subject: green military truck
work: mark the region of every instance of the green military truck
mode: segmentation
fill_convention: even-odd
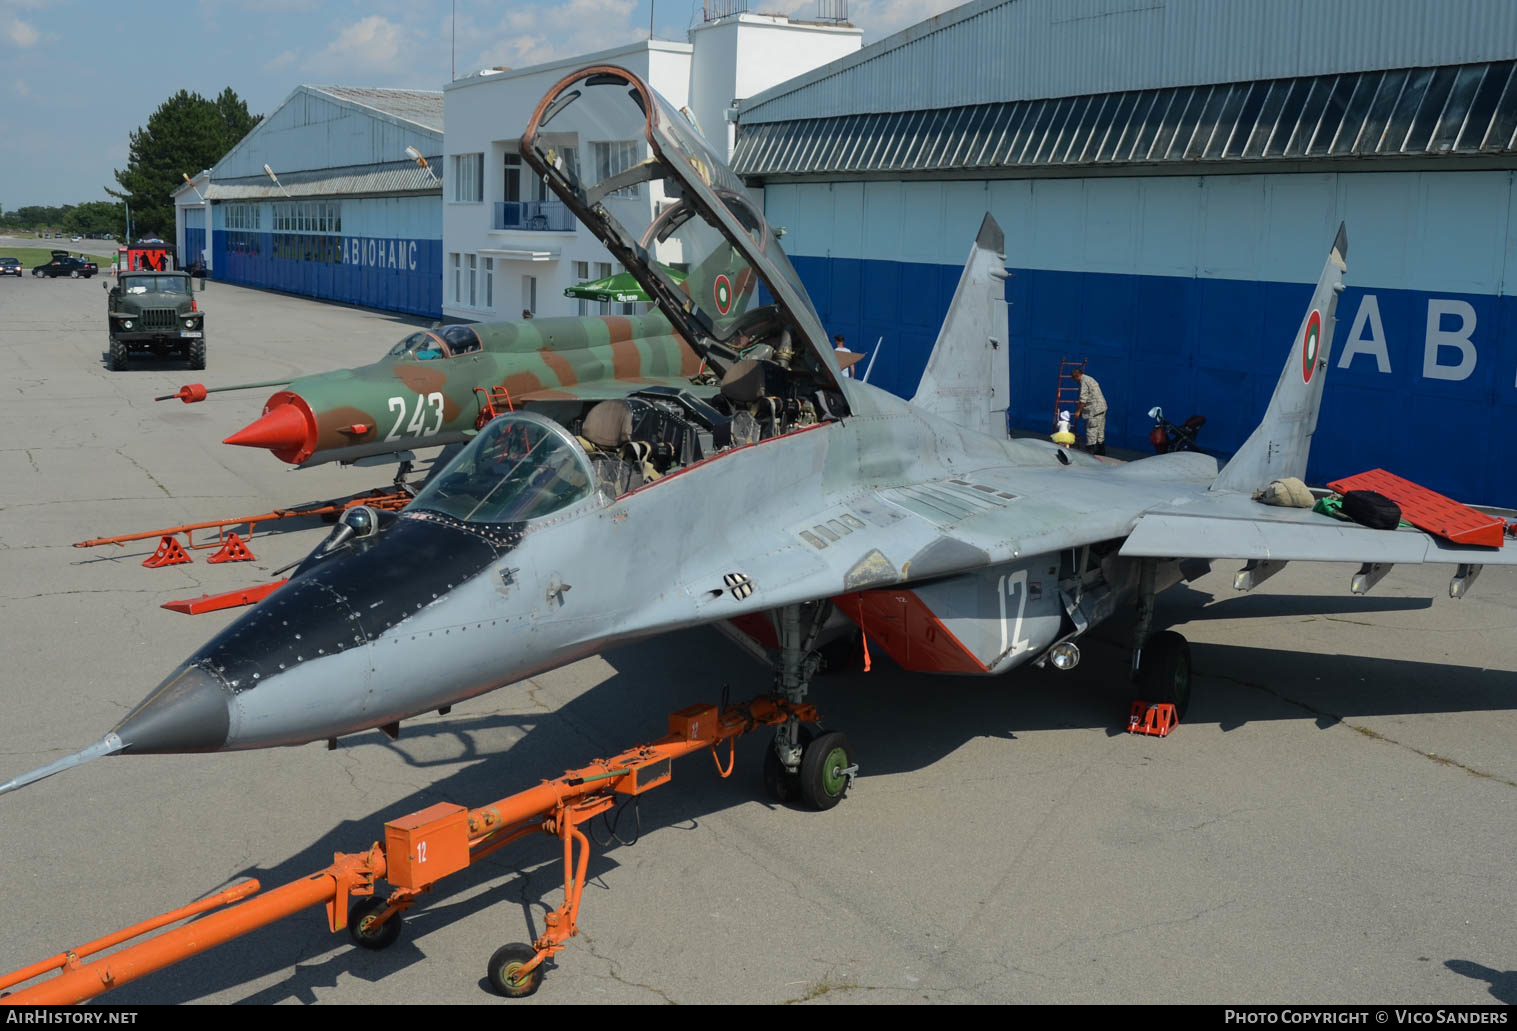
[[[109,367],[116,372],[126,369],[132,352],[150,351],[155,358],[182,357],[191,369],[200,370],[206,367],[205,315],[192,296],[192,277],[187,271],[122,273],[115,284],[105,283],[108,292]]]

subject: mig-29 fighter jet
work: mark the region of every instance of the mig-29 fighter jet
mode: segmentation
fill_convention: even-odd
[[[1256,579],[1288,559],[1365,563],[1357,587],[1373,582],[1389,563],[1458,563],[1451,593],[1460,595],[1483,563],[1517,564],[1517,549],[1455,545],[1413,529],[1375,530],[1253,500],[1272,479],[1303,474],[1327,373],[1348,242],[1340,228],[1261,424],[1225,468],[1200,452],[1161,454],[1119,467],[1048,444],[1004,439],[1007,318],[1002,231],[986,216],[918,391],[911,403],[839,374],[826,332],[755,201],[682,116],[629,71],[597,65],[565,77],[538,105],[521,144],[527,161],[636,276],[681,337],[723,371],[719,393],[707,402],[672,388],[588,403],[561,424],[527,411],[497,417],[399,514],[352,510],[281,589],[191,655],[98,744],[1,786],[7,791],[96,756],[247,749],[330,739],[440,708],[619,644],[694,625],[737,621],[770,646],[778,693],[800,702],[817,665],[816,646],[828,615],[841,611],[910,670],[996,676],[1026,663],[1072,665],[1079,637],[1126,604],[1139,608],[1132,663],[1148,697],[1184,708],[1189,695],[1188,648],[1179,634],[1151,632],[1156,596],[1208,559],[1246,559]],[[812,735],[792,718],[766,753],[766,783],[775,795],[829,808],[846,792],[856,767],[842,733]],[[585,139],[635,141],[635,161],[593,174],[568,157]],[[728,270],[677,282],[660,269],[677,265]],[[631,201],[641,188],[655,191],[656,206]],[[743,349],[763,346],[766,357],[738,359]]]

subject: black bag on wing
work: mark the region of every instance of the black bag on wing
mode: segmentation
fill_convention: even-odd
[[[1401,519],[1401,511],[1398,505],[1382,494],[1368,490],[1352,490],[1342,495],[1341,511],[1355,522],[1367,527],[1377,529],[1397,529]]]

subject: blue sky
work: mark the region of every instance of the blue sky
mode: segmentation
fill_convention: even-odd
[[[28,204],[52,205],[107,198],[104,189],[127,160],[128,133],[142,126],[155,108],[181,87],[211,98],[230,85],[255,114],[267,114],[299,83],[439,89],[449,79],[453,28],[449,0],[0,0],[0,204],[6,211]],[[457,0],[456,57],[459,75],[490,65],[520,67],[620,45],[649,35],[650,0],[571,0],[516,2]],[[849,0],[849,19],[863,30],[866,44],[958,4],[959,0]],[[652,0],[655,37],[683,40],[688,26],[701,18],[701,0]],[[749,0],[750,10],[815,17],[816,0]]]

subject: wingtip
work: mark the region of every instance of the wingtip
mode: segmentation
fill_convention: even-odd
[[[14,778],[0,785],[0,795],[16,790],[94,759],[121,751],[126,746],[121,738],[113,732],[94,744],[77,752]]]
[[[1345,222],[1340,222],[1340,225],[1333,246],[1342,259],[1346,259],[1348,251],[1348,243]]]

